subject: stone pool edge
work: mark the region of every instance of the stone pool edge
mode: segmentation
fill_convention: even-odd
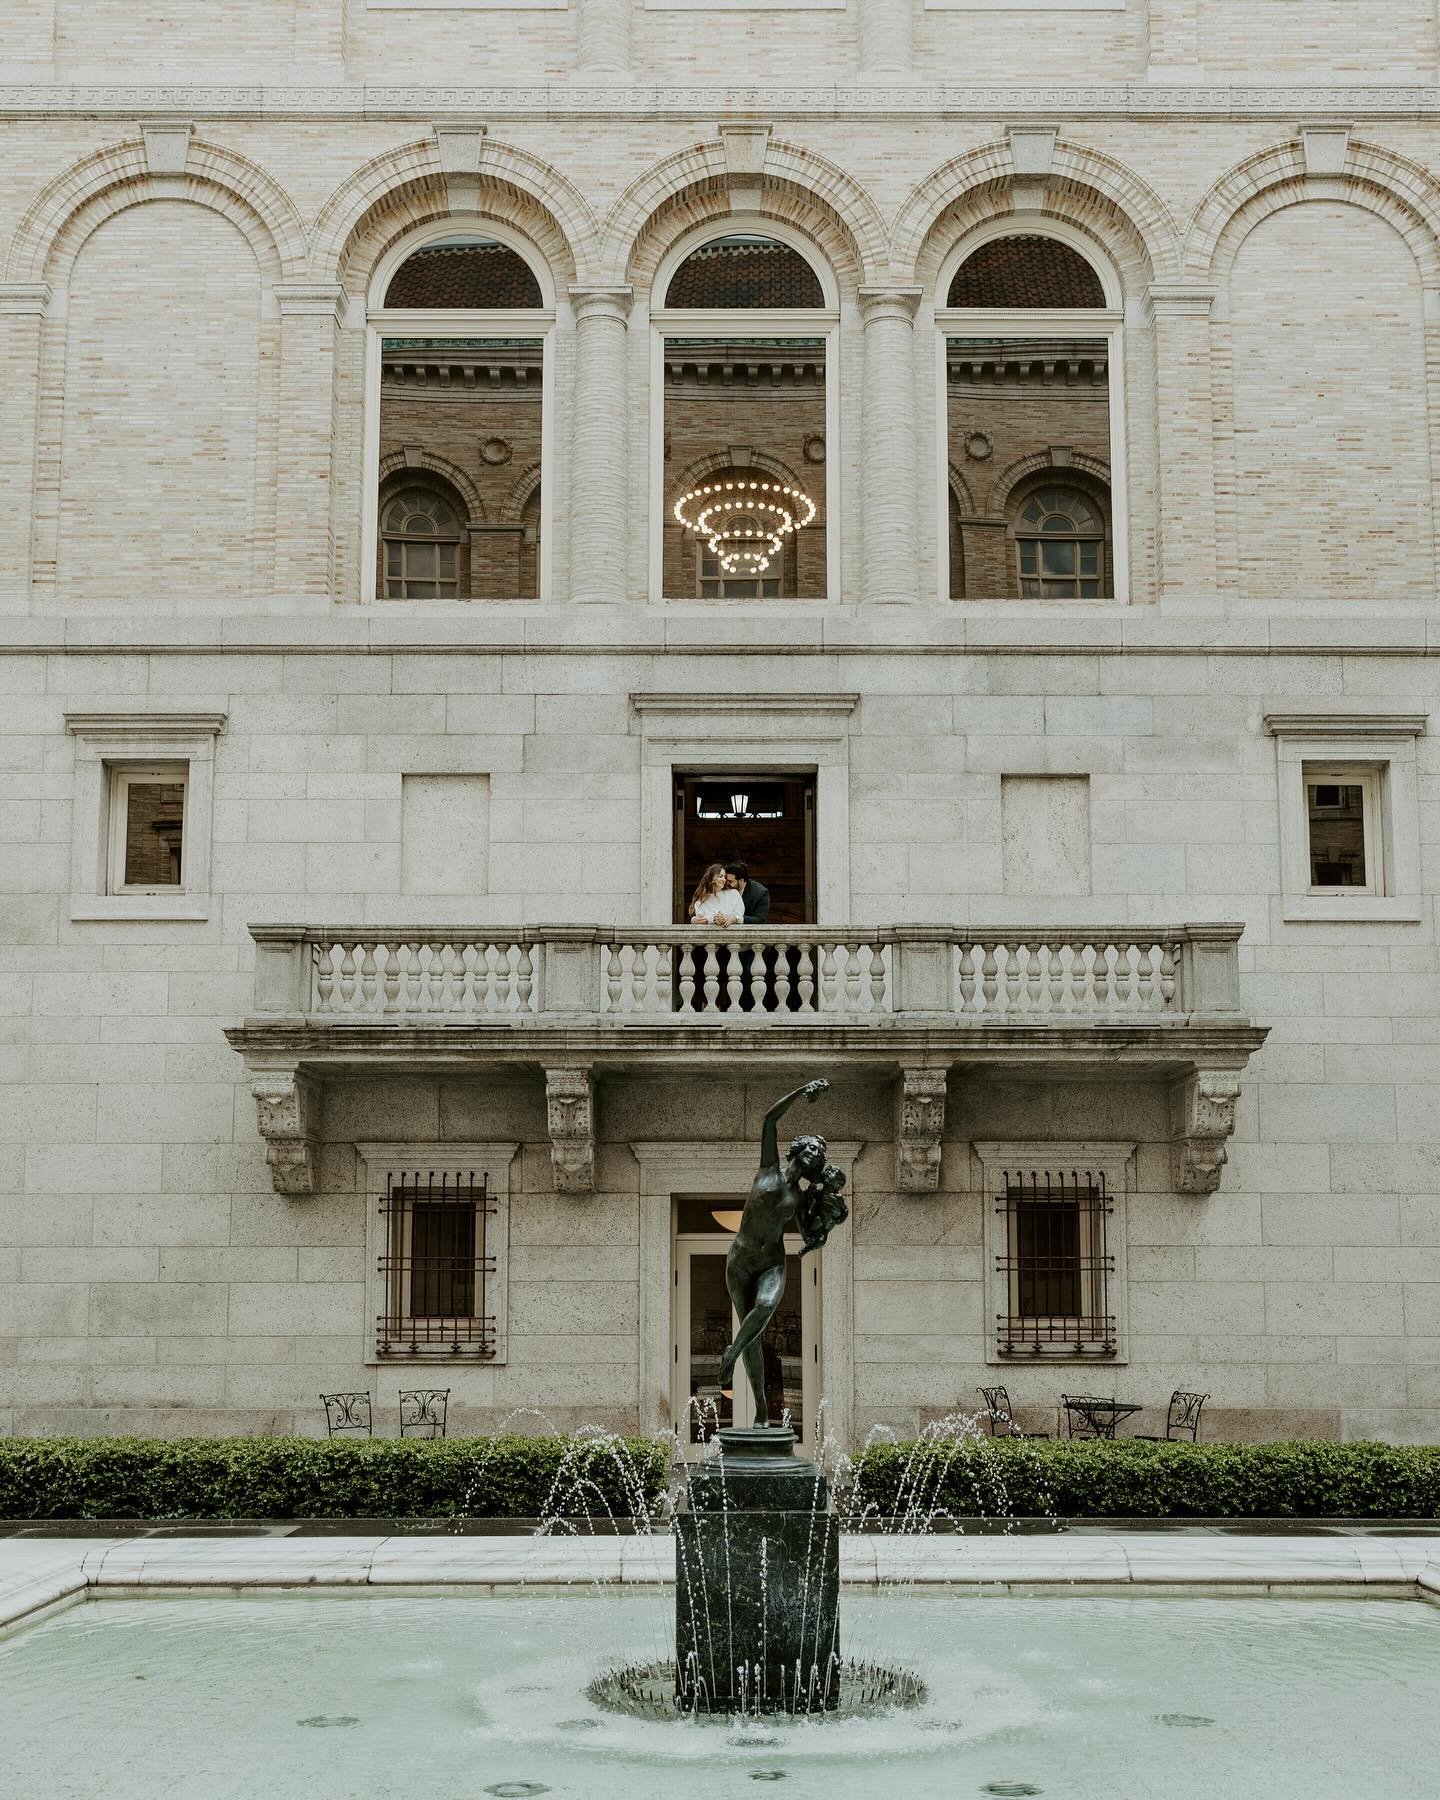
[[[379,1536],[323,1539],[145,1540],[108,1538],[0,1541],[0,1632],[90,1597],[322,1589],[335,1593],[447,1594],[581,1590],[600,1584],[662,1585],[674,1580],[674,1541],[669,1537],[482,1539]],[[1434,1538],[1276,1540],[1272,1537],[1178,1540],[1167,1533],[1129,1533],[1073,1539],[845,1536],[841,1546],[841,1579],[849,1587],[961,1588],[978,1594],[1163,1593],[1404,1596],[1440,1604],[1440,1566]]]

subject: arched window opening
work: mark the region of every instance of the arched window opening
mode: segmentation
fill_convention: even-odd
[[[825,303],[820,281],[810,263],[790,245],[757,234],[735,234],[708,241],[686,257],[669,281],[663,305],[672,309],[819,308]]]
[[[1019,590],[1022,597],[1047,598],[1098,598],[1105,592],[1105,526],[1098,509],[1076,488],[1046,486],[1032,492],[1021,504],[1014,526]]]
[[[822,278],[798,248],[763,233],[732,233],[705,241],[682,256],[672,274],[656,279],[666,305],[651,315],[661,352],[663,424],[661,539],[653,583],[658,597],[720,599],[823,598],[828,590],[826,471],[832,425],[828,365],[836,316],[826,308]]]
[[[516,479],[522,470],[545,468],[545,394],[551,321],[538,274],[517,248],[483,232],[457,232],[422,242],[376,283],[384,302],[369,318],[378,385],[372,417],[377,593],[384,598],[528,599],[540,596],[544,560],[542,486],[535,481],[522,517],[516,513]],[[406,492],[443,492],[452,517],[445,549],[417,510],[404,531],[390,523],[397,503],[397,470],[416,472],[404,485]]]
[[[948,458],[976,498],[963,514],[951,500],[948,592],[952,598],[1072,600],[1111,598],[1123,573],[1113,552],[1124,536],[1108,519],[1112,481],[1123,505],[1123,445],[1116,374],[1122,322],[1120,309],[1108,306],[1104,281],[1085,255],[1057,236],[1034,233],[993,237],[960,258],[937,321],[944,336]],[[1071,506],[1034,513],[1042,492]]]
[[[1003,308],[1012,309],[1103,308],[1106,303],[1102,282],[1092,265],[1074,248],[1053,238],[1032,234],[1017,234],[996,238],[980,246],[962,262],[951,281],[946,305],[957,308]]]
[[[385,308],[512,309],[539,308],[544,302],[535,272],[513,248],[485,237],[457,236],[422,246],[407,258],[389,282],[384,301]]]
[[[455,598],[465,593],[468,583],[462,585],[465,530],[456,505],[435,487],[408,486],[383,496],[381,527],[384,593],[386,598],[407,599]]]

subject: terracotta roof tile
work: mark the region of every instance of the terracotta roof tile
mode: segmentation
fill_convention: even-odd
[[[1093,268],[1076,250],[1054,239],[1036,235],[1014,235],[997,239],[980,247],[961,265],[952,282],[947,302],[950,307],[1096,308],[1105,306],[1103,288]]]
[[[542,306],[543,300],[535,275],[521,257],[506,245],[439,245],[419,250],[408,258],[390,282],[384,305],[393,308],[521,308]]]
[[[720,242],[705,245],[687,257],[670,282],[664,304],[672,308],[790,308],[823,306],[824,300],[818,277],[803,257],[788,245],[772,242]]]

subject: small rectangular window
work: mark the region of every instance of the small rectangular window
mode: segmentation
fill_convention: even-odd
[[[1374,767],[1306,764],[1304,771],[1310,892],[1318,894],[1350,893],[1376,895],[1384,892],[1384,860],[1381,842],[1380,771]]]
[[[185,882],[184,840],[188,770],[185,764],[149,766],[113,765],[110,782],[110,828],[107,891],[112,894],[161,894],[183,889]]]
[[[377,1353],[383,1355],[466,1357],[489,1361],[496,1354],[496,1319],[488,1288],[496,1272],[496,1257],[487,1237],[496,1209],[486,1176],[466,1170],[389,1175],[380,1203],[384,1246],[378,1265],[384,1309],[377,1321]]]
[[[995,1208],[1004,1226],[1003,1247],[995,1262],[1007,1308],[997,1316],[996,1350],[1002,1357],[1043,1354],[1115,1356],[1119,1340],[1108,1291],[1116,1263],[1107,1243],[1107,1226],[1113,1208],[1104,1177],[1034,1170],[1024,1174],[1007,1174]]]

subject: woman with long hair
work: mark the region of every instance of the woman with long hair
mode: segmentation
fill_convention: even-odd
[[[706,868],[691,897],[689,905],[689,919],[692,924],[722,929],[742,925],[744,918],[744,902],[738,890],[727,886],[725,864],[716,861]]]

